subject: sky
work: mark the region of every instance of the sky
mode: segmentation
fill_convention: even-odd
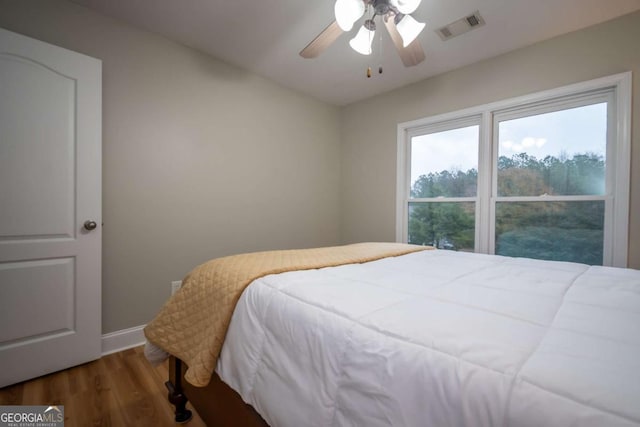
[[[558,157],[563,154],[570,158],[575,154],[596,153],[605,156],[606,142],[606,102],[581,107],[499,122],[499,155],[508,157],[523,152],[540,159],[550,155]],[[447,170],[467,170],[478,167],[478,145],[479,125],[413,137],[411,143],[411,183],[415,182],[420,175]]]

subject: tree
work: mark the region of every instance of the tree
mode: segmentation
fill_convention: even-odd
[[[602,234],[604,218],[604,203],[600,201],[584,201],[566,202],[541,200],[533,202],[501,202],[496,205],[496,253],[515,256],[526,256],[543,259],[557,259],[602,264]],[[502,196],[583,195],[604,194],[605,161],[602,156],[592,153],[577,154],[570,158],[564,153],[557,157],[547,155],[542,161],[525,153],[519,153],[510,157],[502,156],[498,157],[498,194]],[[473,250],[474,242],[475,206],[472,202],[411,202],[409,217],[409,242],[458,250]],[[458,170],[445,170],[420,176],[413,184],[411,190],[411,198],[474,197],[477,193],[477,169],[471,169],[465,172]]]
[[[411,190],[411,198],[418,198],[449,197],[474,197],[477,193],[477,169],[471,169],[465,172],[459,170],[443,171],[426,175],[421,175],[413,184]]]
[[[474,229],[475,219],[473,209],[469,209],[469,203],[434,202],[415,205],[410,208],[409,229],[409,243],[424,245],[431,245],[442,249],[473,250],[474,244]]]
[[[472,204],[466,203],[435,202],[431,203],[414,204],[410,209],[409,228],[409,242],[422,245],[432,245],[440,248],[473,250],[474,242],[474,236],[475,212]],[[420,176],[413,185],[411,191],[411,197],[416,198],[461,197],[474,197],[477,193],[477,169],[471,169],[465,172],[459,170],[445,171]]]

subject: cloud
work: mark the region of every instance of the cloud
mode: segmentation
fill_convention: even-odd
[[[540,148],[545,145],[547,141],[546,138],[545,138],[524,137],[521,143],[522,146],[527,148],[532,147]]]
[[[524,137],[520,143],[516,143],[510,140],[506,140],[501,142],[501,146],[506,149],[517,153],[526,151],[532,148],[540,148],[546,144],[547,139],[545,138]]]

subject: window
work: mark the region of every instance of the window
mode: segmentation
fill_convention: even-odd
[[[630,72],[537,94],[399,125],[398,158],[397,240],[447,249],[587,263],[593,265],[626,266],[627,245],[630,139]]]
[[[410,199],[408,203],[408,242],[423,245],[432,245],[438,248],[473,251],[475,246],[475,216],[478,191],[477,180],[479,137],[479,120],[472,118],[462,122],[458,121],[450,122],[442,129],[427,129],[423,132],[419,131],[410,139]]]

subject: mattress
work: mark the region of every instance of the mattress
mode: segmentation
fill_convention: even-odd
[[[263,416],[271,426],[564,426],[640,426],[640,271],[439,250],[435,249],[366,263],[265,276],[252,282],[244,291],[236,307],[217,366],[217,373]]]

